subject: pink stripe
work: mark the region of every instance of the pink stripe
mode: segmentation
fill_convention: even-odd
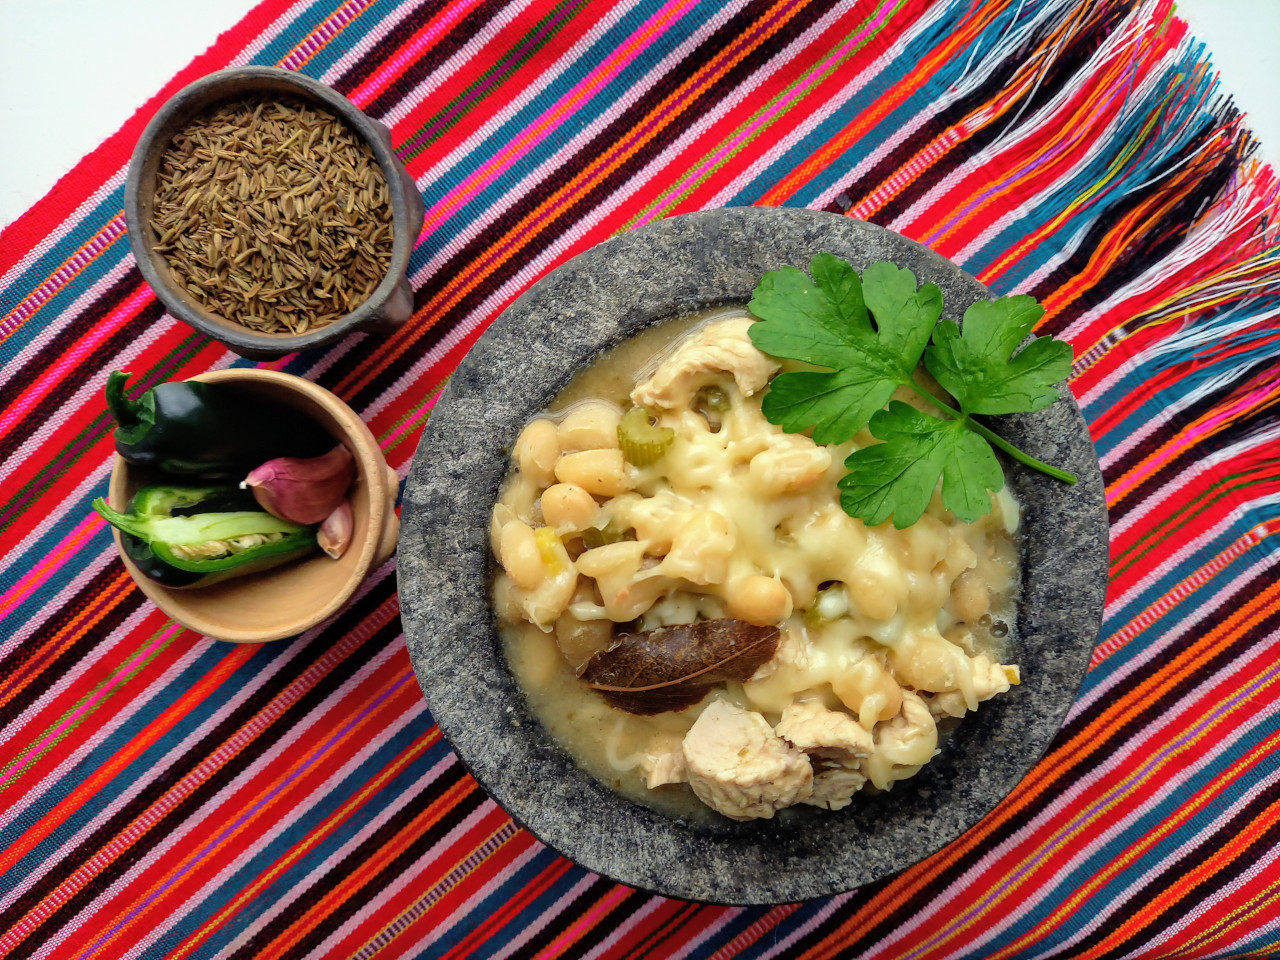
[[[1280,552],[1273,552],[1245,568],[1212,592],[1201,595],[1195,603],[1181,607],[1181,615],[1165,623],[1164,629],[1147,638],[1078,697],[1068,713],[1067,724],[1098,702],[1112,696],[1114,690],[1133,674],[1170,655],[1171,651],[1186,643],[1185,637],[1206,621],[1216,622],[1210,618],[1225,616],[1219,612],[1229,604],[1237,601],[1243,591],[1257,583],[1259,577],[1272,575],[1271,570],[1280,559]]]
[[[60,908],[107,866],[116,860],[218,770],[275,723],[282,714],[364,641],[349,634],[327,651],[299,677],[242,727],[205,757],[198,765],[152,804],[28,913],[0,941],[0,950],[11,949],[56,910]]]
[[[408,886],[421,887],[415,880],[428,868],[458,857],[459,851],[454,849],[466,836],[490,818],[501,817],[503,821],[444,876],[428,887],[406,908],[368,940],[354,956],[353,960],[375,956],[392,943],[404,929],[422,916],[469,875],[486,857],[492,855],[521,830],[501,812],[491,800],[486,799],[403,872],[398,874],[395,883],[385,885],[378,893],[370,898],[324,941],[316,946],[307,956],[319,959],[337,955],[336,947]],[[308,881],[318,880],[335,867],[357,844],[353,842],[345,845],[309,875]],[[452,754],[440,764],[457,762]]]
[[[64,239],[104,202],[105,198],[124,183],[127,168],[122,167],[114,173],[104,178],[100,186],[73,211],[67,218],[56,225],[0,278],[0,293],[7,292],[16,280]]]
[[[24,599],[49,580],[52,575],[60,570],[67,561],[63,556],[55,562],[46,561],[35,573],[21,579],[0,597],[0,622],[10,615]],[[52,557],[68,554],[105,526],[105,522],[95,512],[87,515],[45,556]]]
[[[1239,557],[1261,541],[1260,528],[1254,528],[1205,565],[1180,582],[1168,593],[1162,596],[1096,648],[1091,658],[1090,667],[1095,666],[1115,653],[1221,572]]]
[[[349,98],[359,106],[364,107],[378,95],[409,64],[416,61],[424,51],[434,45],[479,4],[479,0],[466,0],[462,2],[449,4],[440,17],[434,20],[416,34],[409,44],[398,49],[394,56],[350,93]]]
[[[850,218],[865,219],[893,198],[909,183],[919,178],[922,173],[960,142],[964,135],[953,126],[939,136],[924,150],[914,156],[904,167],[894,174],[847,214]]]
[[[404,20],[415,10],[412,4],[398,4],[344,52],[338,56],[318,80],[332,87],[342,75],[353,65],[363,59],[376,44],[390,33],[395,26]]]
[[[322,631],[321,627],[309,631],[238,689],[212,714],[144,772],[64,843],[58,850],[12,890],[0,895],[0,910],[5,909],[104,823],[126,806],[150,784],[164,777],[172,764],[198,746],[214,730],[310,645]],[[37,798],[66,776],[73,775],[77,764],[123,725],[156,696],[170,689],[176,678],[184,672],[217,641],[194,642],[189,651],[149,687],[143,695],[128,704],[112,725],[96,731],[92,739],[79,749],[67,767],[46,777],[33,797]],[[202,809],[209,813],[281,754],[306,737],[320,718],[345,696],[344,688],[335,692],[319,707],[288,731]],[[357,684],[387,660],[395,650],[389,647],[385,653],[374,657],[348,681]],[[172,832],[165,842],[174,844],[201,823],[200,818],[190,818]],[[368,620],[357,628],[352,639],[365,643],[382,621],[376,620],[371,628]],[[356,595],[356,600],[364,596],[387,575],[381,568],[378,574],[367,579]],[[1,827],[30,806],[31,800],[25,797],[22,808],[6,813]],[[132,627],[125,623],[113,636],[126,634]]]
[[[820,66],[807,74],[804,85],[796,85],[747,122],[747,126],[737,131],[696,167],[685,175],[678,184],[664,193],[664,199],[673,196],[708,175],[724,160],[732,156],[764,128],[770,125],[790,108],[792,104],[805,96],[825,79],[824,74],[841,59],[847,56],[867,37],[879,31],[889,19],[889,8],[887,3],[882,2],[878,9],[876,19],[827,56]],[[644,225],[659,217],[664,205],[658,202],[631,224],[635,227]]]
[[[130,666],[145,661],[149,655],[158,650],[184,628],[171,622],[167,627],[158,632],[150,642],[130,658],[121,663],[110,683],[105,683],[74,707],[71,713],[65,715],[39,739],[28,746],[26,750],[8,764],[0,777],[6,779],[14,768],[19,767],[28,756],[39,754],[40,748],[51,741],[56,741],[80,721],[96,710],[98,706],[120,689],[126,681]]]
[[[262,793],[253,798],[249,806],[224,819],[221,831],[203,838],[203,847],[188,855],[178,867],[150,888],[144,897],[131,903],[126,911],[121,911],[112,925],[101,932],[96,941],[80,953],[80,957],[92,957],[99,953],[108,942],[129,927],[196,869],[211,854],[228,843],[242,830],[290,793],[295,783],[347,742],[355,730],[369,722],[410,681],[411,673],[401,673],[373,699],[366,701],[340,726],[328,732],[328,737],[319,748],[307,753]]]
[[[709,960],[728,960],[759,940],[765,933],[774,928],[799,908],[797,904],[788,904],[773,907],[763,916],[754,921],[744,930],[717,951]],[[728,913],[724,919],[728,920],[730,916]]]
[[[140,944],[143,948],[153,943],[216,894],[263,849],[275,842],[327,799],[364,766],[380,748],[426,711],[425,703],[420,701],[385,725],[377,738],[372,738],[325,781],[304,798],[291,806],[287,814],[273,818],[262,833],[256,836],[253,843],[243,845],[238,855],[181,904],[161,917],[153,917]],[[386,804],[342,849],[343,856],[398,813],[424,790],[428,788],[456,757],[450,753]],[[275,896],[270,908],[258,915],[242,934],[246,940],[293,904],[342,858],[331,856],[287,890]],[[219,795],[229,801],[243,785],[249,782],[288,748],[282,744],[271,751]],[[349,691],[346,685],[330,698],[336,701]],[[132,882],[141,871],[141,865],[131,871],[126,880]],[[236,950],[234,941],[219,956]],[[430,860],[423,858],[423,868],[430,866]],[[379,666],[386,659],[378,657]],[[392,643],[387,651],[395,651]],[[308,726],[315,723],[308,717]]]
[[[319,50],[369,7],[373,0],[350,0],[345,5],[332,15],[314,31],[286,57],[278,64],[283,68],[296,71],[303,65]]]
[[[419,243],[423,242],[454,212],[495,180],[545,139],[596,92],[629,65],[680,17],[694,5],[694,0],[669,0],[664,6],[631,35],[626,42],[600,65],[524,129],[504,151],[448,193],[427,211]]]
[[[807,921],[781,940],[776,940],[770,949],[761,955],[760,960],[770,960],[775,957],[791,957],[796,954],[792,949],[793,945],[827,922],[830,917],[843,907],[854,895],[855,891],[851,893],[841,894],[832,898]]]
[[[528,926],[518,934],[510,939],[492,956],[492,960],[504,960],[524,948],[525,944],[544,929],[548,923],[558,916],[593,884],[597,878],[594,874],[584,874],[563,894],[552,904],[530,922]]]
[[[1215,766],[1221,757],[1254,728],[1267,723],[1276,710],[1249,711],[1250,702],[1268,684],[1276,680],[1280,666],[1275,666],[1223,699],[1206,704],[1201,701],[1209,691],[1245,669],[1246,663],[1236,663],[1206,679],[1194,692],[1180,701],[1183,709],[1162,714],[1159,725],[1150,726],[1104,764],[1093,769],[1048,808],[935,897],[927,909],[896,930],[865,956],[888,955],[898,960],[913,960],[981,920],[981,930],[963,944],[970,952],[1012,927],[1061,886],[1062,878],[1096,858],[1119,831],[1134,824],[1145,809],[1137,793],[1156,785],[1165,795],[1173,795],[1204,770]],[[1191,742],[1197,730],[1206,729],[1220,723],[1221,738],[1211,735],[1196,745]],[[941,924],[937,915],[958,901],[964,908]],[[1047,833],[1049,823],[1067,811],[1073,811],[1066,823]],[[1247,716],[1231,729],[1228,714],[1243,709]],[[1050,876],[1036,878],[1030,876],[1045,865],[1057,867]],[[1174,764],[1168,780],[1157,783],[1159,768]],[[893,952],[897,943],[915,944],[914,950]],[[1247,662],[1252,663],[1275,656],[1264,651]],[[1019,856],[1018,850],[1030,842],[1036,844],[1030,852]],[[1174,758],[1188,751],[1190,755],[1184,764]],[[1003,867],[1001,861],[1017,855],[1015,862]],[[986,891],[980,899],[974,899],[970,891]],[[1187,714],[1200,712],[1193,725]],[[1064,860],[1061,852],[1070,849],[1074,853]],[[1089,792],[1102,790],[1090,801]],[[1007,896],[1013,890],[1026,894]]]
[[[581,960],[591,960],[612,952],[617,942],[629,934],[631,930],[647,919],[654,912],[668,902],[665,898],[655,896],[648,899],[624,920],[616,925],[591,951],[582,956]]]
[[[385,450],[393,447],[407,434],[419,428],[439,401],[444,389],[444,384],[442,384],[439,392],[425,403],[416,413],[393,431],[385,440],[382,445]]]
[[[452,929],[465,920],[480,906],[484,906],[488,899],[532,860],[547,849],[526,834],[528,846],[509,860],[491,879],[486,885],[474,893],[445,916],[433,916],[428,930],[419,940],[401,952],[400,956],[413,957],[426,956],[428,947],[445,937]]]
[[[1108,114],[1114,103],[1144,76],[1158,68],[1159,63],[1148,60],[1139,66],[1136,62],[1140,41],[1135,41],[1131,65],[1133,73],[1123,73],[1103,91],[1105,99],[1090,111],[1093,118],[1107,116],[1103,123],[1109,124],[1115,119]],[[1031,171],[1045,166],[1061,155],[1075,149],[1080,143],[1089,139],[1093,128],[1081,125],[1073,128],[1074,134],[1056,140],[1051,147],[1029,165],[1025,163],[1015,164],[1008,168],[1015,177],[1023,178]],[[929,247],[938,242],[940,237],[997,193],[1005,188],[1010,182],[1006,179],[992,184],[935,228],[922,242]],[[1063,125],[1059,116],[1078,108],[1078,103],[1064,101],[1060,110],[1044,118],[1043,126]],[[979,155],[969,162],[970,171],[978,169],[986,170],[996,157]],[[1021,148],[1021,142],[1013,142],[1007,148],[1015,152]],[[1124,47],[1117,47],[1115,59],[1124,54]],[[1113,178],[1121,175],[1120,171],[1113,171]]]
[[[77,341],[74,348],[60,357],[21,397],[18,403],[10,407],[0,419],[0,432],[6,431],[53,388],[69,371],[80,363],[87,355],[91,354],[128,319],[137,313],[144,304],[154,299],[154,295],[144,282],[138,290],[100,321],[94,324],[87,336]]]
[[[8,826],[43,799],[50,808],[56,803],[56,796],[50,796],[54,787],[69,776],[75,777],[79,765],[94,751],[158,697],[162,698],[169,692],[174,681],[192,666],[208,649],[207,645],[196,643],[160,677],[151,683],[142,694],[129,701],[110,727],[101,728],[69,758],[66,767],[50,774],[15,809],[5,812],[3,825]],[[63,861],[67,854],[163,773],[178,753],[172,750],[168,757],[148,769],[86,824],[65,840],[53,854],[43,859],[24,877],[0,895],[0,910],[7,910],[26,892]],[[238,693],[223,712],[230,713],[239,700],[248,696],[256,683]],[[203,730],[213,729],[219,716],[204,725]],[[37,820],[45,808],[41,803],[31,821]]]
[[[1139,892],[1148,888],[1188,857],[1212,857],[1218,850],[1223,838],[1215,836],[1222,827],[1280,780],[1280,766],[1268,773],[1263,767],[1262,776],[1213,819],[1206,822],[1198,817],[1178,833],[1182,835],[1199,826],[1191,837],[1178,845],[1121,890],[1113,892],[1109,890],[1105,901],[1067,938],[1053,942],[1051,946],[1033,955],[1029,960],[1037,960],[1054,954],[1063,955],[1066,949],[1076,945],[1109,922],[1116,912],[1129,906]],[[1208,843],[1213,843],[1213,849],[1203,850]],[[1181,870],[1178,877],[1169,879],[1181,879]]]
[[[124,233],[125,228],[123,212],[121,212],[58,269],[30,296],[22,301],[0,321],[0,341],[6,339],[27,319],[32,316],[101,252]]]
[[[1197,424],[1178,433],[1176,441],[1165,446],[1163,450],[1144,462],[1141,470],[1132,471],[1107,488],[1107,501],[1109,505],[1116,503],[1135,487],[1166,464],[1199,442],[1200,438],[1213,434],[1218,427],[1234,418],[1238,414],[1256,406],[1271,392],[1270,384],[1255,388],[1236,400],[1231,406],[1217,409],[1214,414]]]
[[[48,704],[52,703],[88,674],[97,672],[101,663],[126,654],[119,651],[130,647],[147,619],[158,617],[158,611],[147,604],[132,612],[95,647],[91,656],[81,657],[54,685],[47,689],[6,728],[6,734],[15,743],[20,736],[34,735],[37,731],[28,731]],[[49,788],[51,784],[76,767],[93,748],[100,743],[101,728],[97,727],[79,744],[64,751],[62,768],[50,771],[34,784],[29,780],[18,782],[0,794],[0,831],[5,830]],[[118,724],[120,717],[134,710],[133,701],[126,700],[112,722]],[[0,898],[0,910],[4,910],[4,902]]]
[[[539,952],[538,957],[552,957],[560,954],[562,947],[566,948],[580,937],[586,930],[595,925],[598,921],[631,892],[629,888],[616,884],[611,891],[552,943]]]

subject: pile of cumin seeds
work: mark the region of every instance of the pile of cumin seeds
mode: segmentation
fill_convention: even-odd
[[[211,313],[261,333],[300,334],[331,323],[365,302],[389,271],[394,235],[389,187],[370,147],[336,115],[308,103],[253,98],[224,102],[194,120],[175,136],[160,162],[151,224],[175,282]]]

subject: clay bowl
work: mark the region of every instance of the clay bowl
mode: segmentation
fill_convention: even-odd
[[[1085,422],[1069,393],[1040,413],[994,419],[999,432],[1033,455],[1073,471],[1081,479],[1072,487],[1025,469],[1007,470],[1007,481],[1024,507],[1021,592],[1015,631],[1023,683],[966,717],[935,759],[916,776],[877,796],[861,796],[841,812],[791,807],[770,820],[694,822],[668,817],[624,798],[581,770],[539,723],[505,663],[490,603],[489,517],[518,432],[585,364],[620,340],[666,319],[720,305],[745,305],[763,272],[787,265],[806,267],[814,254],[827,250],[861,268],[887,259],[942,287],[946,317],[959,318],[970,304],[992,296],[977,280],[923,246],[882,228],[836,215],[788,208],[721,209],[676,217],[613,238],[548,274],[505,311],[465,358],[435,409],[416,454],[404,499],[398,577],[409,652],[430,710],[466,766],[501,805],[544,842],[588,869],[623,883],[678,898],[742,905],[791,902],[844,892],[900,871],[942,848],[975,824],[1017,785],[1045,751],[1074,700],[1100,626],[1107,571],[1107,519],[1098,464]]]
[[[131,157],[125,188],[125,213],[130,246],[142,274],[170,313],[242,356],[259,360],[275,359],[291,352],[325,346],[359,330],[372,333],[390,331],[404,323],[413,313],[413,295],[407,279],[409,257],[422,226],[424,207],[418,189],[393,151],[388,127],[368,117],[346,98],[329,87],[301,74],[274,67],[248,66],[215,72],[185,87],[164,104],[144,130]],[[153,249],[157,239],[151,226],[157,170],[173,136],[198,115],[219,102],[254,95],[274,96],[309,102],[337,115],[369,144],[390,188],[394,227],[393,251],[388,272],[369,299],[347,315],[326,326],[299,335],[260,333],[211,313],[175,283],[164,256]]]
[[[123,563],[145,595],[164,612],[188,628],[219,640],[243,643],[271,641],[294,636],[328,619],[345,604],[371,569],[388,559],[396,547],[399,523],[394,507],[399,483],[367,426],[349,407],[329,391],[301,378],[271,370],[227,369],[193,377],[204,382],[234,383],[249,392],[286,404],[308,415],[351,451],[357,463],[357,474],[349,493],[354,517],[353,543],[338,561],[320,554],[264,572],[196,589],[169,589],[143,575],[122,550],[119,531],[112,531]],[[115,509],[124,510],[138,487],[166,480],[154,470],[134,466],[117,455],[110,480],[108,500]]]

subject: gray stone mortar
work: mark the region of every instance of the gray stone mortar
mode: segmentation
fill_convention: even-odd
[[[887,259],[942,288],[946,316],[958,320],[969,305],[992,295],[975,279],[931,250],[883,228],[831,214],[790,208],[727,208],[670,218],[608,240],[547,275],[504,312],[464,359],[441,398],[420,442],[404,497],[398,575],[408,650],[429,708],[467,768],[512,817],[553,848],[590,870],[632,886],[679,898],[739,905],[791,902],[840,893],[903,870],[957,839],[1008,795],[1047,749],[1076,695],[1098,633],[1107,579],[1108,534],[1102,479],[1086,425],[1069,392],[1043,412],[988,420],[1026,452],[1076,473],[1080,482],[1071,487],[1014,464],[1006,470],[1011,488],[1024,507],[1021,597],[1016,627],[1023,683],[965,718],[938,756],[917,776],[878,796],[860,796],[844,811],[790,808],[771,820],[706,824],[674,819],[624,799],[578,768],[533,716],[503,657],[489,600],[488,519],[518,431],[583,367],[602,351],[651,324],[716,305],[745,305],[762,272],[788,265],[805,268],[814,254],[828,250],[859,268]]]

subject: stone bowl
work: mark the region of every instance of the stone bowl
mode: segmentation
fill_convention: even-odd
[[[370,571],[385,562],[395,550],[400,522],[394,509],[400,483],[366,424],[349,406],[325,388],[296,376],[269,370],[234,368],[200,374],[193,380],[233,384],[248,393],[290,406],[311,418],[353,454],[357,473],[348,493],[353,515],[352,543],[337,561],[319,553],[286,565],[201,588],[170,589],[143,574],[124,551],[118,529],[112,531],[121,561],[144,594],[169,616],[190,629],[215,639],[241,643],[258,643],[292,637],[323,622],[343,608]],[[176,481],[151,468],[136,466],[116,455],[110,480],[108,502],[123,512],[136,490],[150,483],[177,482],[199,485],[199,481]]]
[[[544,277],[504,312],[464,359],[440,400],[418,448],[403,503],[398,575],[409,652],[430,711],[468,769],[517,822],[576,863],[613,880],[671,897],[736,905],[794,902],[843,892],[898,872],[932,854],[973,826],[1016,786],[1044,753],[1075,697],[1099,630],[1107,576],[1108,538],[1102,479],[1086,425],[1068,390],[1059,402],[1035,414],[996,418],[1001,432],[1029,453],[1077,474],[1075,487],[1019,467],[1008,471],[1008,483],[1025,508],[1021,595],[1016,624],[1023,683],[965,718],[940,754],[915,777],[878,796],[859,796],[841,812],[792,807],[771,820],[703,823],[674,819],[623,798],[578,768],[535,719],[504,660],[490,604],[489,514],[509,465],[509,450],[522,426],[597,354],[651,324],[710,307],[746,304],[762,272],[791,264],[805,269],[814,253],[829,251],[862,268],[887,259],[942,287],[946,317],[959,318],[970,303],[992,297],[984,286],[943,257],[892,231],[832,214],[787,208],[728,208],[671,218],[608,240]]]
[[[274,67],[247,66],[212,73],[183,88],[162,106],[142,133],[131,158],[125,186],[125,215],[130,248],[144,277],[170,313],[241,356],[257,360],[272,360],[295,351],[324,347],[358,331],[387,332],[400,326],[413,314],[413,293],[407,279],[409,257],[422,227],[424,212],[422,197],[393,150],[389,128],[367,116],[348,99],[327,86],[301,74]],[[393,250],[387,274],[368,299],[350,313],[325,326],[298,335],[261,333],[212,313],[175,282],[165,257],[154,250],[157,239],[151,225],[157,171],[172,139],[187,123],[217,103],[255,94],[308,102],[336,114],[369,145],[388,183],[394,226]]]

